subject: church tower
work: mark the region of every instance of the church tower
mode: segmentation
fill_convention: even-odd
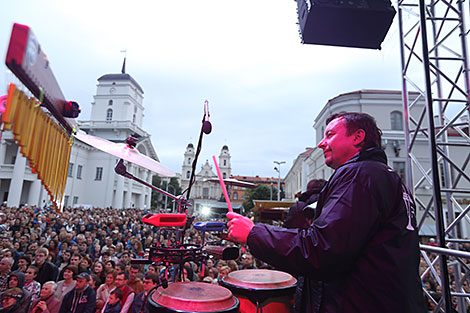
[[[184,185],[187,186],[190,178],[192,168],[192,164],[194,160],[195,156],[195,151],[194,147],[192,143],[189,143],[186,149],[186,151],[184,155],[184,160],[182,166],[182,181],[185,181]]]
[[[224,179],[229,178],[231,175],[231,167],[230,160],[231,158],[228,146],[224,145],[221,150],[219,157],[219,165],[222,175]]]

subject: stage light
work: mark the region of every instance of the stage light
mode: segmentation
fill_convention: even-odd
[[[211,210],[210,207],[208,207],[204,206],[203,208],[202,206],[201,213],[201,214],[205,216],[209,216],[211,214]]]

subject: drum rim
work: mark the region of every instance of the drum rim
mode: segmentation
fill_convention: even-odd
[[[265,291],[274,290],[284,289],[295,288],[297,284],[297,279],[288,273],[283,271],[262,269],[250,269],[248,270],[242,270],[234,271],[230,273],[226,276],[222,278],[221,283],[236,287],[240,289],[245,289]],[[230,276],[233,273],[259,273],[264,271],[269,272],[274,272],[284,274],[290,276],[290,281],[280,282],[277,287],[263,288],[263,284],[263,283],[258,283],[254,282],[249,285],[251,283],[247,281],[238,280]],[[292,283],[288,286],[287,283]],[[237,285],[236,282],[241,283]],[[228,279],[230,281],[225,281]]]
[[[215,310],[209,311],[188,311],[177,309],[170,308],[162,305],[153,300],[152,296],[156,291],[157,293],[157,289],[153,291],[148,295],[147,306],[151,305],[159,309],[163,309],[166,313],[167,312],[173,313],[171,312],[180,313],[234,313],[239,312],[240,304],[240,302],[238,298],[232,294],[232,298],[230,298],[235,300],[233,306],[227,308],[214,311]],[[187,282],[190,283],[196,283],[200,284],[209,285],[210,284],[199,282]],[[217,287],[221,287],[225,288],[226,287],[220,286]]]

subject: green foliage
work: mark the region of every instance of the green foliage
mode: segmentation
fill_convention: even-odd
[[[251,211],[254,206],[253,200],[270,200],[271,194],[270,188],[266,186],[262,185],[259,185],[255,188],[250,190],[247,195],[246,199],[243,204],[245,211]]]

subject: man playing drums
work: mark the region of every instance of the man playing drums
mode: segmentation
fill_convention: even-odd
[[[301,312],[371,312],[410,313],[425,312],[424,303],[418,271],[419,261],[419,249],[415,215],[415,205],[409,192],[398,175],[387,166],[387,158],[381,147],[381,131],[372,117],[364,113],[342,113],[329,116],[323,140],[317,146],[323,150],[326,165],[336,170],[321,193],[317,204],[318,216],[307,230],[286,229],[262,224],[254,225],[251,220],[236,213],[228,213],[229,239],[248,244],[251,253],[256,257],[282,270],[304,276],[309,280],[321,282],[320,290],[303,288]]]

